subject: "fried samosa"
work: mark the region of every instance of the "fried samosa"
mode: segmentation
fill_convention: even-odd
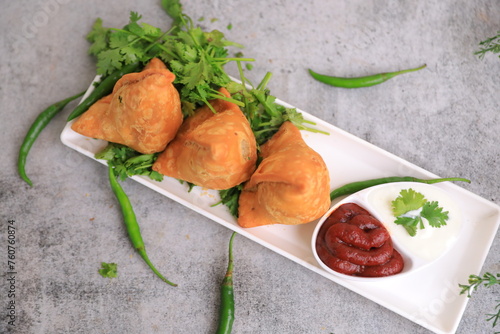
[[[330,205],[329,191],[330,187],[330,177],[325,163],[320,155],[309,147],[304,141],[298,128],[290,122],[283,123],[278,132],[267,142],[261,148],[261,155],[263,159],[250,179],[244,186],[239,199],[238,225],[246,228],[274,224],[296,225],[310,222],[322,216],[328,209]]]
[[[153,166],[153,170],[165,175],[189,182],[199,186],[217,190],[228,189],[249,179],[255,169],[257,157],[256,140],[249,123],[245,116],[236,104],[222,99],[214,99],[209,102],[216,112],[215,114],[208,106],[199,107],[193,116],[187,117],[178,132],[176,137],[159,156]],[[219,92],[225,96],[230,97],[229,91],[222,87]]]
[[[173,85],[175,75],[169,71],[161,60],[153,58],[141,72],[127,74],[117,81],[111,94],[99,100],[75,121],[71,128],[82,135],[128,146],[143,154],[149,154],[163,151],[167,145],[175,136],[183,120],[179,93]]]

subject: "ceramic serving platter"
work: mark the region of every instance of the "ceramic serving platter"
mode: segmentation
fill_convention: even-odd
[[[225,206],[219,205],[213,206],[219,199],[218,192],[197,187],[188,193],[186,185],[181,184],[178,180],[167,177],[161,182],[153,181],[146,177],[134,176],[134,180],[240,234],[274,251],[322,276],[355,292],[436,333],[455,333],[464,312],[468,299],[466,295],[460,295],[459,283],[466,283],[470,274],[479,274],[495,236],[500,223],[500,207],[456,185],[448,182],[435,185],[446,191],[462,209],[463,226],[458,240],[450,251],[429,266],[410,274],[388,280],[360,281],[345,279],[326,272],[316,261],[311,248],[311,240],[317,221],[297,226],[272,225],[246,229],[240,228]],[[302,131],[303,137],[307,144],[322,156],[329,169],[332,189],[350,182],[389,176],[412,176],[422,178],[433,178],[437,176],[303,111],[299,110],[306,120],[316,123],[315,128],[330,134],[328,135]],[[106,146],[107,142],[82,136],[71,130],[71,121],[65,127],[61,134],[63,144],[93,159],[95,154]],[[277,102],[287,107],[294,107],[279,100]],[[92,91],[92,84],[83,99]]]

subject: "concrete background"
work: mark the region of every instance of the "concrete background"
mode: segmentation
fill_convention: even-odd
[[[150,256],[169,278],[181,284],[176,290],[159,281],[130,247],[113,194],[109,190],[106,172],[103,166],[64,146],[58,139],[71,106],[52,121],[34,145],[28,160],[27,171],[36,186],[29,188],[16,173],[17,151],[29,126],[44,107],[87,88],[95,74],[95,60],[86,53],[89,45],[84,38],[97,16],[109,27],[120,27],[127,23],[130,10],[143,14],[143,21],[166,29],[171,23],[156,1],[19,0],[2,2],[0,17],[0,134],[3,147],[0,163],[1,267],[0,302],[0,332],[21,333],[211,333],[217,328],[218,286],[226,267],[226,249],[231,231],[135,182],[124,182],[140,221]],[[436,174],[468,177],[474,182],[463,187],[500,205],[499,135],[500,131],[500,59],[492,53],[481,60],[474,55],[480,41],[500,31],[500,4],[498,0],[370,1],[184,0],[184,11],[195,20],[204,16],[203,28],[222,30],[228,39],[245,45],[244,54],[257,60],[248,76],[257,83],[268,70],[274,74],[269,87],[277,97]],[[235,273],[236,317],[234,333],[428,333],[429,331],[371,301],[332,282],[242,236],[235,241],[237,268]],[[306,68],[342,76],[356,76],[419,66],[426,62],[428,68],[368,89],[350,90],[335,89],[311,80]],[[499,287],[481,288],[470,300],[457,333],[494,333],[484,314],[493,312],[500,292]],[[5,282],[7,254],[7,221],[16,220],[16,327],[7,326],[6,310],[8,286]],[[482,271],[500,272],[500,239],[497,235]],[[96,274],[101,261],[119,263],[119,278],[108,280]],[[228,73],[237,76],[235,69],[228,66]]]

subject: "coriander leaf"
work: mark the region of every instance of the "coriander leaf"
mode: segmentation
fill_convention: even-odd
[[[131,35],[126,32],[113,32],[109,37],[109,46],[112,50],[113,49],[124,47],[129,45],[131,41]]]
[[[97,159],[107,160],[108,164],[114,167],[117,174],[121,180],[123,180],[130,176],[139,175],[147,176],[154,181],[163,181],[163,175],[157,172],[152,170],[152,164],[157,160],[158,153],[152,154],[142,154],[126,146],[113,143],[109,143],[106,147],[95,155],[96,160]]]
[[[156,171],[150,171],[147,175],[149,178],[155,181],[160,182],[163,180],[163,174],[160,173]]]
[[[179,56],[179,58],[181,58],[183,63],[188,64],[199,61],[198,52],[196,48],[190,45],[184,44],[179,42],[175,44],[175,50]]]
[[[183,65],[182,63],[176,60],[172,60],[171,62],[170,60],[170,66],[172,71],[178,73],[183,71],[184,70]]]
[[[428,220],[429,226],[438,228],[446,224],[448,218],[448,212],[439,207],[437,201],[428,202],[425,198],[424,195],[410,188],[401,190],[400,195],[395,200],[391,202],[394,216],[397,217],[394,223],[400,225],[404,226],[407,231],[411,236],[415,236],[418,228],[423,229],[425,228],[423,219]],[[421,208],[420,212],[415,216],[410,216],[406,215],[408,212],[416,210]]]
[[[222,48],[226,46],[224,42],[224,34],[218,30],[212,30],[214,31],[204,33],[204,36],[207,42],[211,45]]]
[[[180,0],[161,0],[161,3],[162,7],[169,16],[174,20],[173,25],[174,26],[175,26],[179,25],[182,21],[182,14],[183,16],[182,7]]]
[[[265,109],[267,113],[271,116],[274,122],[279,124],[283,123],[282,114],[277,111],[277,105],[274,103],[276,99],[274,96],[270,95],[268,90],[253,90],[252,92]]]
[[[131,64],[140,61],[145,55],[143,50],[130,46],[125,46],[121,48],[120,52],[123,56],[122,58],[125,64]]]
[[[91,31],[86,36],[87,40],[92,43],[89,49],[89,54],[96,55],[105,49],[106,49],[108,41],[108,37],[110,30],[109,28],[104,28],[102,25],[102,19],[97,18],[95,22],[92,27]]]
[[[113,145],[107,145],[104,149],[94,155],[96,159],[106,160],[108,161],[114,159],[115,157],[115,146]]]
[[[186,31],[183,31],[179,32],[178,37],[182,39],[186,44],[195,46],[200,47],[206,46],[207,45],[206,41],[205,34],[201,28],[197,27],[196,28],[192,27]]]
[[[130,22],[130,24],[133,24],[138,22],[142,17],[142,15],[138,14],[138,12],[131,11],[130,14],[130,18],[129,16]]]
[[[125,30],[130,32],[131,33],[136,36],[141,37],[145,35],[145,33],[143,29],[139,24],[135,22],[131,22],[124,27]]]
[[[102,277],[113,278],[117,277],[117,264],[115,263],[108,263],[102,262],[101,265],[101,269],[98,270],[99,273]]]
[[[98,54],[97,70],[97,74],[105,75],[112,72],[117,68],[122,68],[122,56],[119,49],[110,49],[102,51]]]
[[[431,202],[426,202],[423,207],[421,213],[422,217],[428,220],[430,226],[435,227],[440,227],[447,224],[445,223],[448,219],[448,211],[443,212],[443,208],[437,206],[439,202],[433,201]]]
[[[403,226],[409,234],[411,236],[415,236],[419,225],[422,225],[423,223],[420,217],[420,216],[413,217],[399,216],[395,221],[394,223]]]
[[[184,68],[185,76],[179,81],[184,84],[185,84],[187,89],[191,90],[195,89],[198,85],[202,85],[205,84],[208,78],[208,67],[206,62],[204,58],[200,58],[199,62],[194,62],[187,64]]]
[[[196,105],[195,104],[188,101],[182,101],[182,111],[184,115],[188,115],[189,116],[194,115],[196,109]]]
[[[243,187],[241,184],[236,186],[229,189],[219,191],[219,194],[221,198],[221,201],[215,205],[220,203],[224,204],[229,210],[232,216],[236,217],[237,219],[238,215],[238,210],[239,206],[238,202],[239,200],[239,196]]]
[[[404,214],[410,211],[416,210],[420,208],[425,204],[427,200],[425,198],[422,194],[417,192],[410,188],[411,189],[405,189],[401,190],[400,194],[392,203],[392,210],[395,217],[399,216]]]
[[[185,181],[183,180],[179,180],[181,184],[186,184],[188,187],[188,192],[189,194],[196,185],[190,182]]]
[[[158,28],[146,23],[142,23],[141,26],[144,32],[144,34],[148,36],[153,38],[157,38],[161,36],[162,34],[162,32],[160,28]]]

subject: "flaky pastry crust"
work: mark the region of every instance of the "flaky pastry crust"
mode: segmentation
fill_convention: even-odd
[[[181,124],[183,119],[179,94],[173,84],[176,75],[169,71],[161,60],[153,58],[141,72],[127,74],[117,81],[111,94],[99,100],[72,124],[72,129],[82,135],[128,146],[144,154],[154,153],[163,151],[169,142],[173,139]]]
[[[196,185],[216,190],[227,189],[237,185],[249,179],[255,168],[257,156],[255,137],[245,116],[236,104],[222,99],[217,99],[209,101],[216,112],[215,114],[207,105],[196,110],[194,115],[186,118],[178,132],[176,137],[159,156],[153,166],[154,170],[164,175],[187,181]],[[225,97],[230,97],[229,91],[221,87],[220,91]]]
[[[330,187],[330,179],[327,167],[321,156],[305,143],[298,128],[290,122],[285,122],[271,139],[261,147],[261,155],[263,159],[250,179],[245,185],[239,199],[239,211],[238,224],[246,228],[264,225],[279,224],[296,225],[310,222],[322,216],[328,209],[330,205],[329,191]]]

